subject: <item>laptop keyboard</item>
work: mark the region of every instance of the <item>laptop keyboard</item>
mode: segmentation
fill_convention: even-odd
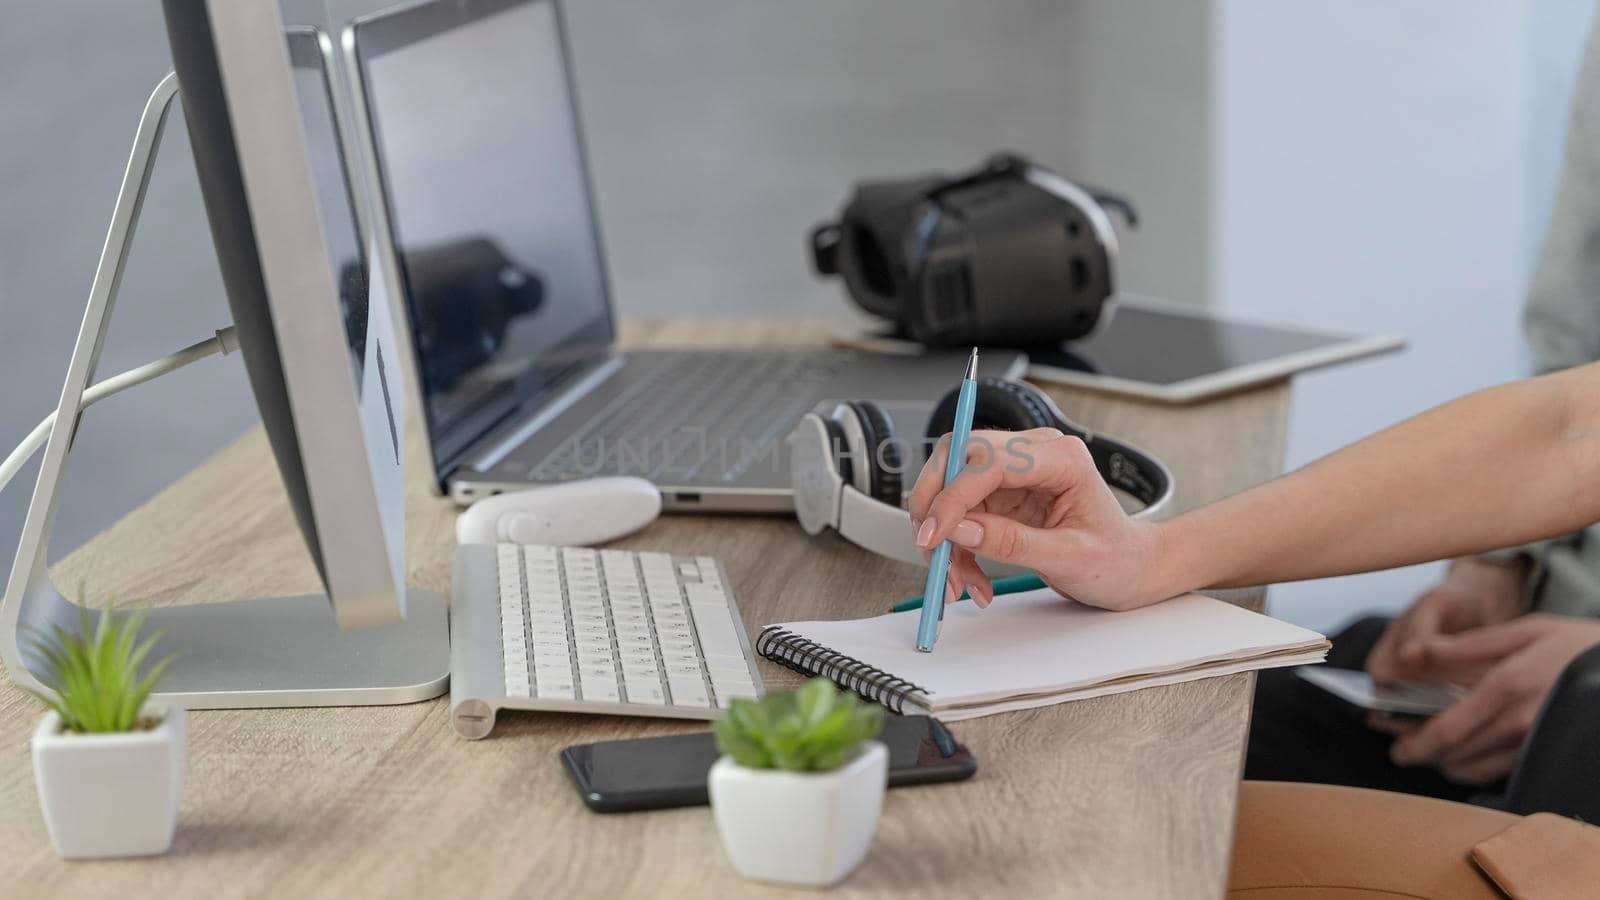
[[[816,386],[830,380],[851,356],[846,352],[762,355],[710,353],[686,354],[670,363],[649,382],[643,382],[601,410],[584,428],[526,471],[530,480],[562,481],[599,475],[633,475],[662,483],[713,484],[733,482],[758,462],[776,463],[776,444],[816,401]]]

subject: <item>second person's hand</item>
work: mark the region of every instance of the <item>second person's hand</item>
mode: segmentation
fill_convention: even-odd
[[[949,450],[948,436],[940,441],[920,474],[908,503],[917,546],[926,551],[948,538],[954,543],[949,581],[953,592],[965,585],[980,607],[993,601],[991,582],[977,565],[976,555],[1034,570],[1053,589],[1086,604],[1111,609],[1129,609],[1165,599],[1166,593],[1147,580],[1161,554],[1161,534],[1156,524],[1128,517],[1098,472],[1084,442],[1050,427],[1021,432],[974,431],[968,442],[966,465],[948,485],[940,484]]]
[[[1462,679],[1473,684],[1470,692],[1454,705],[1420,725],[1405,730],[1390,752],[1397,765],[1433,765],[1454,781],[1472,784],[1487,784],[1508,776],[1550,690],[1573,659],[1600,643],[1600,621],[1533,613],[1507,623],[1478,628],[1452,636],[1438,636],[1428,641],[1424,652],[1442,670],[1473,674]]]
[[[1493,562],[1477,557],[1466,557],[1452,561],[1442,582],[1421,595],[1411,607],[1389,624],[1369,654],[1364,667],[1378,681],[1422,680],[1427,681],[1446,681],[1446,674],[1429,668],[1424,650],[1429,641],[1438,636],[1456,634],[1509,621],[1522,611],[1522,601],[1529,568],[1527,561]]]

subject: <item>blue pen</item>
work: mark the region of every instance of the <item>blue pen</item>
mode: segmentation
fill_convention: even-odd
[[[920,614],[916,645],[920,652],[931,652],[938,637],[944,614],[946,584],[950,563],[951,543],[947,538],[934,549],[924,591],[924,600]],[[964,465],[967,445],[973,423],[978,353],[976,346],[972,352],[960,387],[952,431],[952,438],[944,476],[945,486],[954,480]]]

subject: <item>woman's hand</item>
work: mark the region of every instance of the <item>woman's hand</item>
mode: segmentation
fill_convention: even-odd
[[[992,584],[976,563],[976,555],[1034,570],[1055,591],[1089,605],[1119,610],[1146,605],[1170,597],[1152,578],[1161,554],[1160,529],[1154,524],[1129,517],[1100,476],[1084,442],[1050,427],[1021,432],[977,431],[968,439],[966,467],[947,485],[940,487],[949,451],[949,435],[939,442],[917,481],[908,504],[917,545],[926,552],[947,538],[953,541],[949,587],[952,598],[965,586],[979,606],[986,607],[993,599]]]

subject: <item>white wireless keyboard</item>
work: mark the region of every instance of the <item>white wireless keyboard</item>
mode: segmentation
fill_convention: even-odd
[[[493,728],[495,712],[500,708],[711,719],[735,697],[757,698],[763,691],[750,645],[720,565],[712,557],[681,557],[667,554],[503,544],[459,547],[452,607],[452,723],[460,735],[481,738]]]

